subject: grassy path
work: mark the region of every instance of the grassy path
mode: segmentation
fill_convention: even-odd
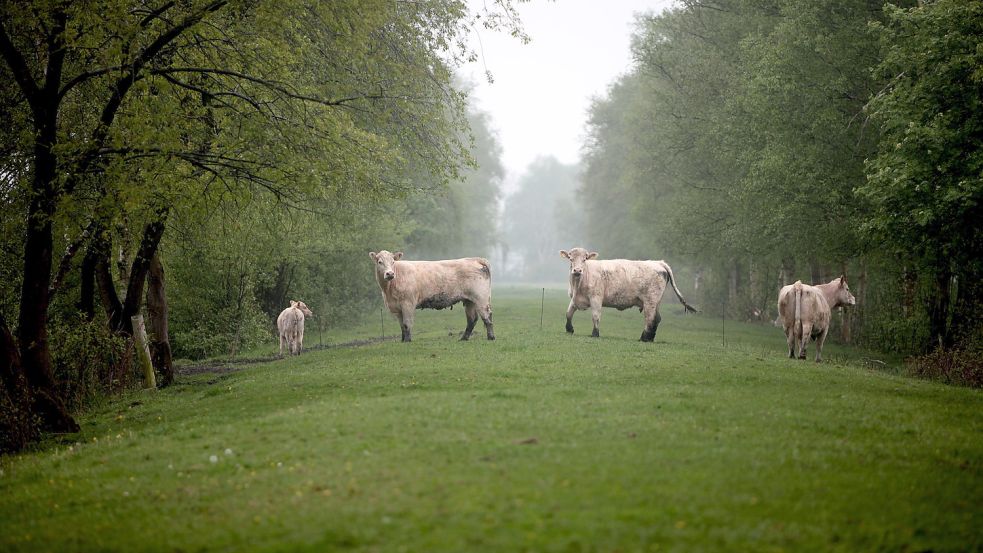
[[[463,329],[464,311],[418,312],[414,343],[384,342],[310,352],[299,358],[240,366],[239,370],[183,376],[175,387],[155,394],[133,392],[83,417],[83,435],[66,443],[52,443],[38,452],[0,459],[0,551],[647,551],[651,550],[766,551],[963,551],[983,549],[983,397],[981,393],[864,369],[861,352],[829,345],[825,364],[785,360],[782,332],[774,327],[728,324],[728,348],[721,347],[719,320],[675,315],[669,303],[655,344],[638,343],[642,322],[638,311],[604,311],[600,339],[591,339],[589,313],[577,313],[574,337],[563,333],[564,293],[548,292],[545,329],[539,330],[539,290],[497,290],[494,296],[497,341],[459,342],[447,333]],[[379,321],[332,341],[372,337]]]

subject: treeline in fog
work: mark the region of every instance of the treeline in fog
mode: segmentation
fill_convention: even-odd
[[[913,353],[942,348],[980,348],[983,295],[983,178],[983,103],[983,3],[954,0],[893,4],[877,1],[840,2],[715,0],[711,2],[685,1],[665,13],[639,17],[632,45],[637,64],[592,105],[581,192],[576,201],[590,246],[604,257],[661,258],[687,263],[695,300],[706,312],[746,319],[774,320],[778,288],[799,279],[807,283],[828,282],[844,273],[860,305],[843,313],[836,335],[881,349]]]

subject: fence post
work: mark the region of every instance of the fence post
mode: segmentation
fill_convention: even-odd
[[[144,321],[142,313],[131,317],[131,323],[133,330],[133,336],[136,347],[136,353],[143,369],[144,379],[144,388],[151,389],[156,389],[156,380],[151,358]]]
[[[542,289],[541,310],[541,321],[540,328],[542,331],[543,327],[544,310],[545,294],[545,288]]]
[[[725,327],[726,305],[726,298],[722,303],[722,346],[726,348],[725,331]]]

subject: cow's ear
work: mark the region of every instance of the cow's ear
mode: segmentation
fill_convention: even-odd
[[[294,300],[290,300],[290,304],[292,308],[293,308],[297,307],[299,302],[298,302]]]
[[[395,252],[393,255],[394,262],[396,260],[402,259],[400,258],[403,256],[403,252]]]
[[[590,252],[586,258],[588,260],[596,258],[598,255],[598,253],[596,252]]]
[[[840,280],[840,285],[839,283],[840,288],[846,287],[847,285],[847,283],[845,275],[841,275]]]
[[[369,252],[369,256],[374,262],[377,258],[377,256],[376,252],[371,251]]]
[[[560,250],[559,253],[562,258],[569,259],[569,253],[565,250]]]

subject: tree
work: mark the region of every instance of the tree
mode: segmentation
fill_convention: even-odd
[[[878,151],[866,163],[867,181],[857,186],[857,192],[871,203],[872,213],[862,228],[873,242],[889,249],[890,253],[917,266],[927,282],[926,307],[929,314],[929,342],[922,347],[980,341],[979,309],[983,304],[983,235],[979,223],[983,218],[983,150],[980,146],[983,130],[983,4],[976,2],[938,0],[907,9],[888,5],[888,22],[873,25],[882,40],[882,60],[875,71],[888,83],[870,101],[866,108],[871,120],[882,129]]]

